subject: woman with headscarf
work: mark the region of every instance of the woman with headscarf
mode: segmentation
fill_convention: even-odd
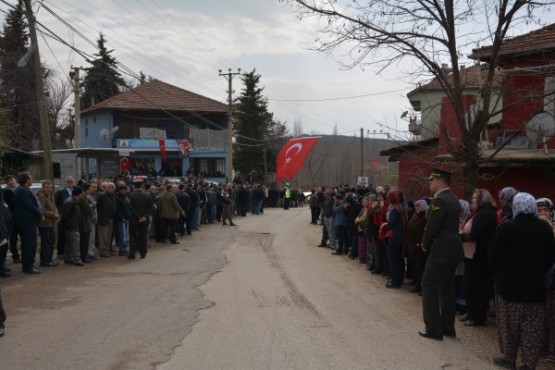
[[[423,233],[426,226],[426,213],[428,209],[428,205],[425,200],[419,200],[414,203],[415,213],[409,221],[407,232],[407,246],[409,257],[414,268],[413,280],[414,286],[410,291],[414,293],[421,293],[421,283],[427,256],[427,254],[423,251],[421,246]]]
[[[401,203],[401,192],[395,188],[391,188],[386,195],[386,199],[390,206],[387,215],[387,223],[384,229],[393,231],[393,236],[389,241],[387,245],[387,260],[389,265],[390,275],[390,281],[386,284],[386,288],[401,288],[403,283],[405,266],[404,259],[402,254],[408,220],[404,209]]]
[[[527,193],[517,193],[513,199],[513,219],[500,225],[490,246],[489,256],[494,278],[497,326],[500,350],[503,356],[492,359],[496,365],[508,368],[515,368],[518,350],[520,346],[522,363],[519,369],[534,369],[538,363],[540,348],[543,342],[546,292],[545,287],[545,275],[555,260],[555,240],[552,228],[544,221],[538,219],[536,215],[537,207],[535,198]]]
[[[466,298],[466,291],[464,283],[464,262],[460,262],[457,267],[455,274],[455,281],[456,303],[456,310],[457,314],[462,315],[466,315],[468,308]],[[461,207],[460,224],[460,233],[463,234],[463,230],[465,226],[469,220],[471,215],[471,207],[469,202],[463,199],[458,199]],[[466,232],[470,233],[471,223],[467,228]],[[472,242],[463,242],[463,248],[465,248],[467,243],[474,243]]]
[[[472,205],[473,215],[469,223],[471,222],[470,234],[464,232],[468,230],[463,229],[463,235],[466,241],[474,242],[475,246],[474,253],[465,253],[465,270],[464,272],[468,310],[467,314],[460,319],[465,322],[464,326],[476,326],[483,325],[487,318],[487,313],[489,306],[489,282],[488,245],[494,235],[497,225],[497,211],[494,199],[489,191],[485,189],[475,189],[472,196],[471,207]]]
[[[515,188],[511,187],[505,187],[499,191],[498,196],[500,203],[500,208],[498,212],[498,225],[499,225],[513,218],[512,206],[512,202],[514,197],[518,192]]]

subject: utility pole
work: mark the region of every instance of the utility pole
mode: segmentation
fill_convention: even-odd
[[[36,98],[39,110],[39,116],[41,131],[41,138],[43,150],[43,175],[45,179],[54,180],[52,154],[50,134],[47,112],[47,108],[44,93],[44,88],[42,76],[40,56],[36,32],[36,26],[30,0],[24,0],[28,22],[31,42],[31,47],[35,49],[33,55],[34,70],[36,83]]]
[[[360,176],[364,176],[364,137],[363,128],[361,128],[360,131],[361,136],[360,147]]]
[[[223,76],[227,80],[228,84],[228,135],[227,139],[228,147],[228,151],[226,167],[226,175],[229,181],[233,181],[233,150],[232,146],[233,130],[233,126],[232,119],[233,115],[232,98],[233,91],[232,86],[232,81],[235,76],[241,74],[241,70],[239,67],[237,72],[232,72],[231,68],[229,68],[227,73],[222,73],[221,68],[219,71],[219,76]]]
[[[80,67],[72,67],[73,71],[70,73],[70,77],[73,77],[74,106],[74,148],[81,148],[80,141]],[[81,158],[77,156],[76,161],[76,178],[80,178],[81,174]]]

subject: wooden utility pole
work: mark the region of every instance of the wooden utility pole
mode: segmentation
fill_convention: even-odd
[[[235,76],[241,73],[241,69],[239,67],[238,72],[231,72],[231,69],[228,69],[228,73],[222,73],[222,70],[219,70],[219,76],[223,76],[228,82],[228,138],[227,136],[228,151],[226,167],[226,176],[230,183],[233,179],[233,150],[232,146],[233,130],[233,124],[232,120],[233,116],[233,109],[232,105],[233,103],[232,96],[233,92],[232,85],[232,81]]]
[[[74,107],[74,148],[80,148],[80,84],[80,67],[72,67],[74,73],[70,73],[70,77],[73,77]],[[77,156],[76,161],[76,178],[80,178],[82,170],[81,169],[81,158]]]
[[[30,0],[24,0],[26,11],[26,15],[28,20],[31,43],[31,47],[35,49],[33,55],[34,70],[36,85],[36,99],[38,104],[42,146],[43,152],[43,178],[54,181],[52,153],[50,134],[44,90],[39,49],[37,40],[35,19],[33,13]]]

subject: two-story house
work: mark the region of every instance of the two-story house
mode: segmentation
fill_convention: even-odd
[[[486,130],[482,134],[482,162],[480,170],[480,185],[495,193],[505,186],[511,186],[534,195],[555,198],[555,128],[554,115],[555,107],[553,97],[555,90],[555,24],[508,40],[501,45],[498,73],[494,82],[491,112],[499,112],[490,120]],[[449,167],[457,173],[457,181],[453,187],[459,196],[463,197],[464,166],[457,166],[450,161],[450,157],[445,148],[447,140],[461,140],[457,122],[450,103],[436,80],[411,91],[408,96],[415,111],[421,112],[421,127],[412,124],[412,128],[420,130],[421,140],[385,151],[380,154],[390,156],[390,161],[399,161],[399,185],[407,194],[408,198],[416,198],[429,194],[425,180],[431,166],[438,165]],[[482,77],[481,66],[477,64],[462,71],[465,81],[464,103],[468,115],[472,115],[473,106],[478,103]],[[491,45],[474,50],[470,57],[480,63],[489,63],[491,56]],[[439,127],[449,135],[440,134]]]
[[[211,181],[224,182],[228,152],[228,105],[155,79],[149,82],[110,98],[82,111],[80,121],[80,157],[87,157],[83,172],[90,174],[94,173],[103,178],[119,174],[123,168],[136,175],[158,175],[176,177],[189,175],[200,176]]]

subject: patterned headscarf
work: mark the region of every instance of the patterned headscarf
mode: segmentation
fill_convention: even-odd
[[[470,216],[471,215],[471,211],[469,202],[463,199],[459,199],[459,201],[461,208],[461,214],[460,218],[461,222],[466,222]]]
[[[499,191],[498,195],[499,201],[500,199],[501,207],[502,211],[505,218],[512,218],[512,204],[514,196],[519,192],[515,188],[511,187],[505,187]]]
[[[420,199],[413,204],[416,206],[420,206],[421,212],[423,211],[427,211],[429,207],[426,201],[422,199]]]
[[[488,204],[493,204],[491,205],[496,206],[496,203],[491,194],[487,189],[481,188],[475,189],[475,192],[478,192],[477,204],[478,208]]]
[[[535,198],[531,194],[523,192],[520,192],[515,195],[513,199],[513,203],[512,207],[514,218],[521,214],[530,214],[535,215],[537,211],[537,207]]]

